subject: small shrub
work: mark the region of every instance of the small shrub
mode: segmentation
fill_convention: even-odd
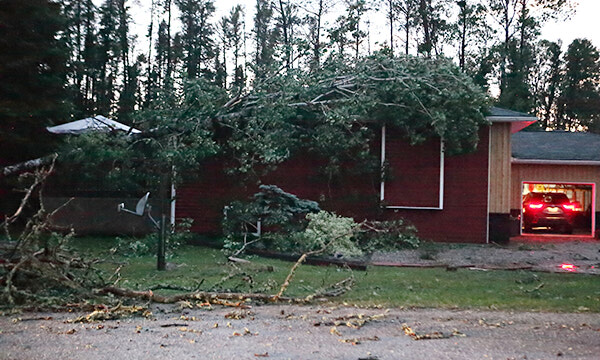
[[[234,253],[246,246],[247,242],[251,241],[255,246],[262,247],[269,246],[278,236],[284,236],[304,230],[307,225],[306,214],[320,211],[318,203],[309,200],[301,199],[294,195],[286,192],[274,185],[260,185],[260,191],[253,195],[250,201],[235,201],[224,208],[223,228],[225,236],[224,252]],[[263,229],[262,237],[259,242],[254,242],[255,238],[252,234],[257,232],[257,225],[259,220]]]
[[[339,216],[332,213],[320,210],[318,203],[308,200],[300,199],[294,195],[287,193],[273,185],[260,185],[260,191],[253,196],[251,201],[245,202],[236,201],[224,208],[223,228],[226,236],[223,249],[227,254],[238,254],[249,246],[289,253],[304,253],[318,250],[328,245],[324,254],[349,256],[358,256],[378,250],[384,251],[408,247],[417,247],[419,243],[416,228],[403,220],[387,221],[364,221],[358,224],[352,218]],[[261,221],[262,231],[259,237],[255,236],[258,221]]]
[[[111,249],[111,253],[117,253],[124,256],[131,257],[136,257],[156,254],[158,242],[158,234],[156,231],[141,238],[125,238],[117,237],[117,245]],[[177,249],[188,242],[193,236],[190,231],[193,221],[192,219],[186,218],[177,223],[174,230],[166,236],[166,247],[167,257],[172,257]]]
[[[280,251],[294,253],[302,253],[319,250],[327,247],[323,253],[331,255],[356,256],[362,255],[362,252],[355,241],[354,237],[358,224],[351,218],[339,216],[325,211],[321,211],[318,213],[312,213],[307,215],[308,225],[304,231],[294,233],[288,236],[280,236],[275,238],[275,247]]]
[[[366,221],[361,223],[360,232],[357,236],[359,246],[364,252],[371,253],[375,251],[389,251],[407,248],[415,248],[419,246],[420,241],[417,235],[417,230],[413,225],[401,219],[390,221]]]

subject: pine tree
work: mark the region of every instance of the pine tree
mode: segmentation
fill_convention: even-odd
[[[402,18],[402,22],[400,28],[404,33],[404,51],[405,55],[409,55],[410,46],[410,42],[412,32],[414,27],[416,27],[419,7],[418,0],[398,0],[397,7],[397,11],[401,14]]]
[[[281,38],[280,45],[281,49],[279,54],[283,61],[283,66],[288,69],[293,67],[294,48],[296,44],[295,34],[296,28],[299,24],[299,19],[297,16],[298,7],[292,2],[288,0],[278,0],[275,8],[277,16],[276,17],[276,27]]]
[[[323,45],[324,45],[321,39],[324,25],[324,17],[332,6],[332,0],[312,0],[304,8],[307,13],[304,22],[308,26],[307,39],[312,55],[310,56],[309,67],[312,72],[316,71],[319,67],[321,63],[321,56]]]
[[[456,3],[459,9],[458,16],[455,26],[456,36],[458,43],[458,49],[457,54],[459,67],[464,71],[471,74],[475,73],[473,69],[477,66],[475,57],[483,51],[491,37],[492,30],[486,22],[486,8],[481,4],[476,4],[469,0],[461,0]]]
[[[225,42],[228,48],[232,49],[233,57],[233,85],[238,91],[244,87],[245,81],[245,71],[243,62],[244,32],[244,18],[245,14],[243,9],[239,4],[231,9],[229,15],[226,19],[225,27],[223,31],[225,36]]]
[[[14,162],[48,154],[54,145],[44,127],[69,120],[67,111],[69,107],[65,85],[66,81],[68,50],[63,40],[59,36],[65,29],[66,24],[59,4],[53,1],[43,0],[0,0],[0,142],[2,149],[1,160]]]
[[[180,20],[183,27],[182,36],[184,55],[184,64],[187,78],[191,79],[196,78],[202,75],[209,78],[213,76],[212,66],[211,62],[214,58],[214,42],[212,38],[214,31],[213,25],[209,21],[215,10],[214,3],[210,0],[176,0],[175,2],[180,11]]]
[[[562,77],[563,62],[561,56],[561,44],[545,40],[541,40],[536,47],[536,64],[532,71],[535,75],[533,85],[533,91],[535,103],[536,113],[540,121],[538,125],[543,129],[553,128],[555,120],[557,101],[559,94]]]
[[[273,24],[274,20],[273,9],[273,3],[269,0],[257,0],[256,5],[256,13],[254,19],[255,58],[254,68],[256,79],[264,79],[271,73],[275,63],[274,55],[275,53],[274,48],[278,39],[278,34]]]
[[[568,130],[580,130],[586,127],[593,131],[600,131],[600,52],[588,39],[575,39],[568,47],[565,57],[565,71],[561,94],[559,100],[557,119],[557,128]]]
[[[500,95],[499,102],[502,106],[522,111],[528,112],[532,110],[534,105],[530,75],[530,70],[535,63],[534,48],[541,24],[546,20],[569,14],[572,4],[570,0],[486,0],[490,12],[500,30],[501,36],[496,47],[498,63]]]
[[[68,63],[68,85],[74,105],[73,114],[74,118],[79,118],[89,116],[95,114],[95,102],[93,96],[93,90],[95,81],[98,76],[96,69],[97,62],[96,21],[96,13],[97,9],[92,0],[75,0],[73,1],[63,1],[63,14],[67,20],[64,34],[64,38],[69,49],[70,56]]]

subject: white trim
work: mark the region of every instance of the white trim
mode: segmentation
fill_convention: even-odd
[[[557,184],[580,185],[592,185],[592,191],[591,198],[592,202],[591,215],[591,235],[579,235],[577,236],[593,237],[595,236],[596,228],[596,182],[583,182],[561,181],[550,181],[528,180],[521,180],[521,186],[519,190],[519,196],[522,197],[522,193],[523,189],[525,183],[550,184]],[[520,230],[519,234],[523,236],[523,202],[521,198],[520,205]],[[544,236],[550,235],[559,236],[570,236],[568,235],[541,234]]]
[[[444,201],[444,185],[445,163],[445,147],[444,142],[441,138],[440,141],[440,175],[439,184],[440,182],[439,191],[439,199],[438,203],[439,205],[439,209],[442,210],[443,209]]]
[[[489,244],[490,240],[490,196],[491,186],[490,182],[491,178],[491,160],[492,130],[492,126],[489,126],[488,139],[488,171],[487,182],[488,186],[487,199],[487,210],[486,233],[486,244]]]
[[[526,164],[549,165],[579,165],[596,166],[600,166],[600,161],[588,160],[554,160],[532,159],[524,159],[512,158],[510,163],[517,164]]]
[[[384,170],[385,163],[386,157],[385,159],[386,147],[386,128],[385,123],[382,127],[381,132],[381,172],[380,193],[380,201],[384,200],[385,191]]]
[[[442,208],[436,207],[420,207],[402,206],[385,206],[386,209],[397,209],[416,210],[443,210]]]
[[[176,189],[174,184],[171,184],[171,197],[170,216],[170,221],[172,228],[173,226],[174,228],[176,219],[175,220],[176,212]]]
[[[439,187],[438,207],[409,206],[385,206],[386,209],[395,209],[418,210],[443,210],[444,200],[444,176],[445,172],[444,168],[445,160],[445,155],[444,142],[440,138],[440,164]],[[381,167],[382,175],[385,163],[386,143],[386,127],[384,123],[382,127],[381,136]],[[385,199],[385,182],[382,176],[380,187],[380,200],[382,203]]]

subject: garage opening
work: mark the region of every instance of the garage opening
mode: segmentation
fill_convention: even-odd
[[[593,236],[595,229],[595,183],[560,183],[538,182],[522,182],[521,230],[521,234],[550,235],[584,235]]]

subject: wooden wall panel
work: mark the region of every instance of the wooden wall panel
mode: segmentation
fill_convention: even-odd
[[[511,200],[511,123],[495,123],[491,126],[490,143],[490,213],[496,213],[507,214],[510,212]]]
[[[596,183],[596,204],[600,204],[600,192],[598,188],[600,185],[600,166],[560,165],[544,165],[522,164],[512,164],[512,182],[511,209],[520,209],[521,205],[521,183],[524,181],[549,182],[573,182]]]

